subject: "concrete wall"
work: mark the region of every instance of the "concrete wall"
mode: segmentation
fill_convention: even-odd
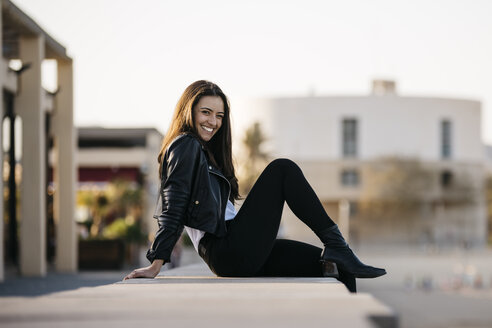
[[[253,116],[259,119],[272,139],[271,149],[276,155],[307,160],[331,160],[340,158],[342,151],[342,120],[346,118],[355,118],[358,122],[359,131],[358,140],[359,152],[357,158],[367,160],[390,154],[402,156],[418,157],[423,160],[434,161],[441,159],[440,144],[440,121],[446,118],[452,122],[452,160],[482,162],[484,158],[483,147],[480,134],[480,103],[476,101],[453,99],[423,98],[414,98],[394,96],[368,96],[362,97],[281,98],[252,102]]]
[[[99,149],[79,149],[77,152],[77,165],[86,167],[97,166],[111,166],[113,165],[139,167],[146,162],[147,152],[145,149],[139,148],[130,149],[126,148],[105,148]]]

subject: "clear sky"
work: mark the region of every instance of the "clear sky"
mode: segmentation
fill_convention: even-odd
[[[151,126],[165,132],[176,101],[186,86],[198,78],[217,82],[230,98],[233,111],[235,101],[250,97],[321,95],[364,95],[370,92],[372,78],[396,79],[398,94],[405,96],[424,96],[474,99],[482,102],[482,134],[485,142],[492,145],[492,0],[337,0],[250,0],[246,1],[216,0],[198,1],[136,0],[12,0],[15,4],[40,24],[42,28],[65,46],[74,63],[76,125],[128,126]],[[248,113],[234,113],[236,121]],[[45,86],[50,87],[49,77]]]

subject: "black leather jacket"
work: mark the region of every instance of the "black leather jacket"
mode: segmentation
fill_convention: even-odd
[[[151,263],[155,259],[162,259],[168,262],[172,250],[180,236],[185,225],[189,227],[208,232],[220,237],[225,235],[227,231],[224,219],[226,205],[230,195],[230,183],[219,170],[211,165],[206,152],[202,145],[196,137],[190,134],[183,134],[176,138],[169,146],[164,154],[161,177],[160,196],[154,217],[158,220],[159,229],[152,245],[147,253],[147,257]]]

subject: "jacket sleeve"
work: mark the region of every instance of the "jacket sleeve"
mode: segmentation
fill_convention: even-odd
[[[201,145],[197,140],[189,136],[183,136],[171,144],[168,150],[163,168],[160,191],[162,199],[162,211],[158,218],[159,229],[151,246],[147,253],[147,259],[151,262],[156,259],[162,259],[169,263],[171,253],[183,230],[184,224],[184,219],[191,195],[192,188],[199,162],[199,158],[201,150]]]
[[[183,226],[179,229],[175,231],[166,228],[159,223],[159,229],[156,235],[151,247],[147,252],[146,256],[148,260],[152,263],[156,259],[163,259],[166,263],[170,262],[172,250],[179,239],[183,230]]]

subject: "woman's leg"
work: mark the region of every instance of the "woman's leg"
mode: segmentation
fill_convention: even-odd
[[[281,277],[321,277],[323,276],[319,260],[322,249],[312,245],[297,241],[282,239],[277,239],[274,243],[271,253],[262,267],[256,275],[258,276]],[[356,291],[356,281],[354,276],[344,271],[340,271],[338,280],[345,284],[348,290],[355,293]]]
[[[257,272],[256,276],[283,277],[323,277],[321,266],[319,261],[320,259],[321,249],[315,246],[298,241],[283,239],[276,239],[272,249],[261,269]]]
[[[226,238],[216,250],[220,254],[216,254],[216,271],[225,273],[225,275],[255,275],[265,263],[274,246],[280,223],[284,202],[288,204],[293,213],[314,231],[321,231],[335,225],[327,214],[317,196],[305,178],[300,168],[292,161],[285,159],[277,159],[267,166],[256,182],[229,228],[229,232]],[[314,265],[319,265],[319,252]],[[291,261],[299,260],[295,258]]]

